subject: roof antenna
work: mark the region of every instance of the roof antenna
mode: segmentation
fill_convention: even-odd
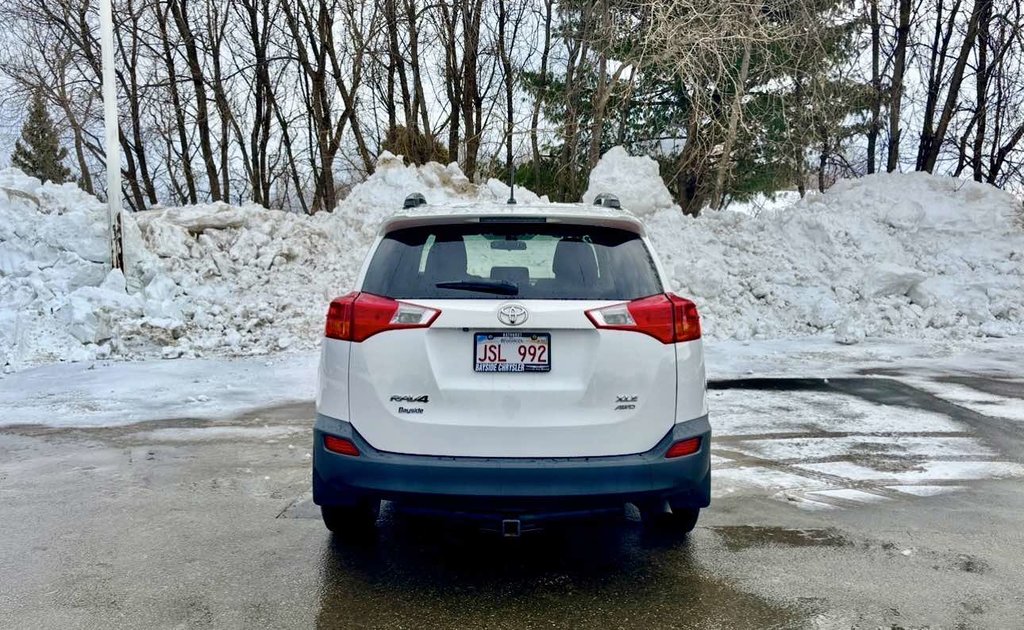
[[[514,169],[511,158],[510,158],[508,162],[508,169],[510,192],[510,196],[507,202],[508,205],[513,205],[517,204],[514,193]]]

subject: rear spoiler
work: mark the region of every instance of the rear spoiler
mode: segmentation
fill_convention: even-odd
[[[397,215],[390,218],[381,225],[379,232],[382,235],[398,229],[436,225],[447,225],[473,223],[544,223],[593,225],[619,229],[645,236],[646,232],[644,225],[635,217],[621,212],[611,213],[529,212],[533,209],[525,209],[514,212],[474,213],[456,211],[442,214]]]

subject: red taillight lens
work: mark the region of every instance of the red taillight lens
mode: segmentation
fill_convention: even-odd
[[[695,340],[701,338],[701,330],[699,316],[696,305],[691,301],[673,294],[660,294],[585,312],[587,316],[597,328],[640,332],[651,336],[664,343],[675,343]]]
[[[693,454],[699,451],[701,446],[701,437],[696,437],[676,442],[671,445],[665,456],[667,458],[674,458]]]
[[[325,336],[329,338],[343,340],[351,340],[352,330],[352,312],[355,300],[359,293],[350,293],[332,301],[329,307],[326,323]]]
[[[350,456],[359,456],[359,451],[352,441],[347,439],[329,435],[324,435],[324,445],[327,450],[338,454]]]
[[[673,305],[675,342],[682,342],[700,339],[702,335],[700,319],[697,307],[692,301],[673,294],[666,294]]]
[[[325,332],[325,337],[347,341],[360,342],[378,333],[389,330],[429,327],[440,314],[439,310],[402,302],[366,293],[351,293],[332,301],[328,311]]]

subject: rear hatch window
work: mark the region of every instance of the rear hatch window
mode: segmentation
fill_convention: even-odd
[[[533,223],[482,223],[478,224],[435,225],[397,230],[387,234],[373,256],[362,287],[363,291],[396,299],[509,299],[630,300],[662,292],[655,265],[642,239],[636,233],[608,227]]]

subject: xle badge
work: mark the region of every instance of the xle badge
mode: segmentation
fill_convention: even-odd
[[[613,409],[617,411],[624,410],[632,410],[636,408],[636,403],[639,397],[635,395],[618,395],[616,399],[617,406]]]

